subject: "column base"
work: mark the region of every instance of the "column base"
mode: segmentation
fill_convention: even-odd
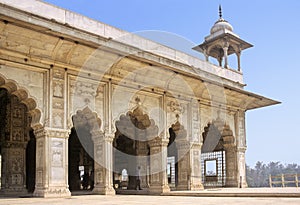
[[[248,188],[248,186],[247,182],[244,182],[242,183],[240,188]]]
[[[99,195],[115,195],[116,193],[114,188],[112,187],[94,187],[93,191],[92,189],[92,194]]]
[[[20,188],[16,189],[2,189],[0,192],[1,195],[10,196],[22,196],[27,195],[29,194],[27,190],[24,188]]]
[[[189,190],[189,188],[187,184],[183,184],[181,185],[177,185],[176,190],[179,191],[185,191]]]
[[[239,188],[239,183],[235,181],[226,181],[225,187],[232,188]]]
[[[149,194],[159,195],[163,193],[169,193],[170,191],[170,190],[169,186],[155,186],[151,185],[149,189],[149,193],[148,191]]]
[[[192,185],[190,190],[193,191],[200,191],[204,190],[204,186],[201,184],[195,184],[197,185]]]
[[[67,198],[71,197],[71,193],[68,188],[64,188],[59,187],[55,188],[50,188],[46,189],[40,188],[36,188],[36,189],[33,194],[34,197],[52,198]]]

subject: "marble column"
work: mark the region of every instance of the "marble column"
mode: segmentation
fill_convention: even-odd
[[[186,141],[176,141],[176,143],[178,150],[178,181],[177,190],[203,190],[202,179],[200,156],[201,156],[201,147],[199,143],[193,143]]]
[[[100,131],[92,131],[91,134],[92,134],[92,138],[94,142],[94,155],[95,159],[94,170],[94,187],[93,192],[94,194],[109,195],[115,195],[115,191],[113,187],[113,148],[112,141],[113,143],[114,134],[110,134],[104,133]]]
[[[190,162],[190,143],[185,140],[184,141],[180,141],[176,140],[176,142],[178,153],[178,183],[176,189],[177,190],[189,190],[190,188],[190,175],[191,171]]]
[[[236,154],[237,164],[237,177],[239,181],[239,185],[237,185],[241,188],[244,188],[248,186],[247,184],[246,177],[246,169],[245,154],[247,147],[246,142],[246,138],[245,119],[245,111],[239,110],[241,111],[237,111],[235,115],[235,124],[237,139],[237,150]]]
[[[190,190],[196,191],[199,190],[203,190],[204,188],[202,183],[202,179],[201,160],[201,149],[202,145],[199,143],[195,143],[191,146],[190,155],[191,159],[190,161],[191,165],[190,184]]]
[[[155,138],[149,142],[150,148],[150,186],[149,193],[152,194],[159,194],[163,193],[170,192],[170,189],[168,185],[167,174],[166,170],[167,166],[167,146],[169,141],[167,139],[163,139],[159,137]]]
[[[36,137],[36,183],[35,190],[33,195],[37,197],[70,197],[71,194],[68,188],[68,140],[69,134],[68,130],[41,127],[34,129],[34,133]]]
[[[226,169],[226,181],[225,186],[228,187],[238,187],[239,182],[238,181],[237,175],[238,171],[237,163],[236,146],[232,143],[226,143],[226,138],[233,138],[233,136],[228,136],[230,137],[223,137],[223,138],[225,142],[224,146],[225,150]]]
[[[240,72],[242,72],[241,65],[241,53],[240,50],[237,54],[238,70]]]
[[[228,68],[228,48],[226,45],[224,48],[223,46],[224,56],[224,62],[225,60],[224,68]]]
[[[239,187],[242,188],[247,188],[248,186],[246,179],[246,171],[245,154],[246,148],[238,148],[237,150],[237,154],[238,170],[238,177],[237,175],[239,182]]]

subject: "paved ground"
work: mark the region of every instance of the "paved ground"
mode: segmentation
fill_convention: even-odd
[[[172,196],[184,196],[205,197],[282,197],[280,198],[287,197],[295,197],[300,198],[300,188],[296,188],[286,187],[284,188],[246,188],[242,189],[236,188],[222,188],[208,189],[201,191],[173,191],[169,193],[165,195]]]
[[[84,196],[74,196],[69,199],[55,199],[33,198],[0,198],[0,204],[15,205],[22,205],[27,204],[36,205],[34,204],[43,205],[108,205],[157,205],[162,204],[169,205],[167,204],[174,205],[178,204],[187,205],[214,205],[218,204],[223,205],[300,205],[300,198],[257,198],[253,197],[249,198],[245,197],[199,197],[177,196],[149,196],[131,195],[123,196],[125,195],[107,196],[86,195]]]
[[[70,198],[65,199],[53,198],[16,198],[0,197],[0,205],[24,205],[28,204],[35,205],[142,205],[157,205],[161,204],[168,205],[175,205],[179,204],[186,205],[217,205],[215,204],[224,205],[300,205],[300,188],[260,188],[254,189],[213,189],[195,192],[190,191],[174,192],[169,193],[173,196],[160,196],[138,195],[118,195],[114,196],[92,195],[73,196]],[[136,194],[143,194],[140,191]]]

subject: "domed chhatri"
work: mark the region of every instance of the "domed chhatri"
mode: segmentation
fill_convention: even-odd
[[[252,47],[252,45],[245,41],[241,39],[238,35],[233,32],[233,28],[231,24],[226,21],[222,16],[222,9],[219,5],[219,19],[215,23],[211,29],[209,36],[205,37],[205,41],[201,44],[193,48],[193,49],[198,51],[204,54],[207,62],[210,56],[217,59],[220,67],[229,68],[228,63],[228,56],[232,54],[236,54],[238,63],[238,71],[242,72],[241,71],[241,66],[240,59],[242,50]],[[224,59],[224,65],[222,64]]]
[[[212,34],[217,32],[221,30],[228,30],[232,32],[233,32],[233,28],[231,24],[229,24],[226,20],[222,19],[219,19],[214,25],[211,29],[210,33]]]
[[[219,17],[220,17],[217,22],[216,21],[214,25],[211,29],[210,32],[211,34],[216,33],[219,31],[225,31],[227,30],[233,32],[233,28],[231,24],[226,21],[226,20],[222,18],[222,9],[220,5],[219,8]]]

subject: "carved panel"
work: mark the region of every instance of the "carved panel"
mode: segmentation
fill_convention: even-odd
[[[44,171],[40,170],[38,171],[37,172],[37,173],[36,177],[37,175],[36,182],[37,184],[41,185],[43,182],[43,172]]]
[[[154,182],[158,183],[159,181],[159,173],[154,173],[156,174],[151,175],[151,182],[153,182],[156,183]]]
[[[27,113],[27,109],[25,105],[20,103],[19,99],[15,96],[11,96],[11,102],[7,107],[6,129],[6,133],[9,133],[10,136],[6,136],[6,140],[8,141],[15,142],[24,142],[28,141],[28,136],[27,129],[29,125],[28,117]]]
[[[188,176],[187,172],[181,172],[180,177],[180,181],[187,181],[187,174]]]
[[[23,179],[22,174],[12,174],[11,177],[11,181],[12,179],[11,184],[12,185],[22,185],[23,183]]]
[[[19,173],[22,172],[23,167],[22,164],[23,166],[23,161],[22,157],[15,156],[11,157],[10,164],[11,169],[10,167],[11,172],[15,173]]]
[[[239,142],[239,146],[242,147],[246,147],[246,143],[245,128],[245,117],[244,113],[239,112],[238,115],[238,128]]]
[[[98,160],[102,158],[104,156],[103,149],[103,144],[100,144],[96,146],[96,150],[95,154],[96,152],[96,157]]]
[[[200,142],[200,137],[201,133],[200,126],[199,109],[198,103],[194,102],[192,102],[192,141],[196,142]]]
[[[99,170],[96,170],[96,184],[102,184],[104,181],[103,176],[103,172],[100,168]]]
[[[64,114],[63,110],[54,110],[53,115],[53,127],[58,128],[63,128],[64,118]]]
[[[63,96],[64,86],[64,82],[62,81],[54,80],[53,83],[53,96],[56,97],[62,98]]]
[[[91,96],[95,97],[97,93],[98,88],[98,84],[96,84],[88,82],[76,81],[78,82],[72,82],[71,86],[72,88],[73,94],[79,95],[82,96]]]
[[[8,185],[12,186],[17,185],[23,185],[24,181],[24,179],[23,177],[25,173],[24,172],[24,149],[22,148],[10,148],[7,153],[7,159],[6,159],[8,163],[6,167],[6,169],[4,173],[7,173],[9,177],[6,178],[7,184]]]
[[[64,145],[64,140],[62,139],[52,139],[51,146],[51,159],[50,157],[51,163],[51,181],[54,183],[63,183],[64,181],[65,172],[64,165],[64,149],[63,151]]]
[[[101,92],[101,88],[100,90],[98,90],[99,86],[99,82],[92,82],[88,80],[84,81],[84,79],[74,79],[70,76],[69,92],[70,98],[70,102],[69,107],[70,105],[70,110],[74,111],[82,108],[87,106],[91,108],[93,110],[95,110],[96,103],[98,91]]]
[[[62,167],[63,165],[63,143],[60,139],[60,141],[56,140],[58,141],[54,140],[56,141],[52,141],[51,150],[52,148],[52,154],[51,152],[52,160],[52,166],[57,167]]]
[[[64,100],[60,98],[54,98],[53,101],[53,108],[58,109],[59,109],[63,110],[64,108]]]
[[[185,108],[183,104],[177,101],[173,100],[174,101],[170,101],[168,104],[169,111],[177,114],[183,114],[185,112]]]
[[[44,159],[43,161],[44,157],[44,142],[40,139],[38,139],[37,142],[37,151],[36,149],[37,155],[37,161],[36,166],[39,167],[43,167]]]
[[[201,172],[200,174],[200,160],[199,151],[194,151],[193,154],[193,165],[194,175],[196,176],[200,176]]]
[[[53,77],[55,78],[64,79],[64,70],[60,69],[54,69],[53,73]]]
[[[12,132],[12,140],[16,142],[19,141],[23,141],[24,131],[24,127],[17,127],[13,129]]]

